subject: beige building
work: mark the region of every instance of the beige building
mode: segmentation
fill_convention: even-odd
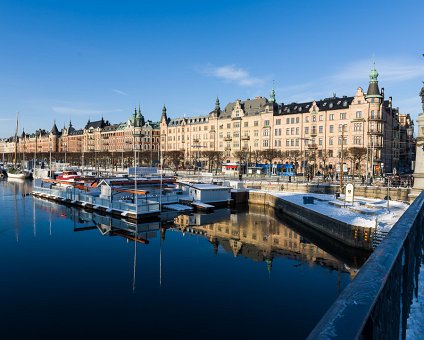
[[[250,162],[253,163],[253,152],[274,149],[282,152],[282,157],[273,160],[274,164],[292,162],[297,163],[297,172],[305,170],[339,172],[342,152],[344,157],[344,169],[361,174],[374,170],[375,175],[386,172],[391,172],[399,165],[400,153],[399,110],[392,105],[392,98],[385,99],[384,89],[379,89],[377,72],[375,67],[371,70],[369,84],[366,93],[360,86],[352,97],[333,97],[310,102],[283,104],[277,104],[275,100],[275,91],[271,91],[270,98],[258,97],[254,99],[240,100],[230,103],[222,110],[217,98],[215,108],[209,115],[168,119],[165,110],[160,121],[161,139],[161,147],[163,151],[179,150],[184,151],[186,162],[190,163],[201,155],[201,151],[220,151],[224,153],[224,162],[234,162],[238,160],[234,152],[244,150],[249,153]],[[363,153],[360,162],[347,159],[347,150],[352,147],[361,148]],[[297,155],[294,162],[293,154]]]
[[[117,124],[111,124],[107,121],[103,119],[96,121],[88,121],[83,129],[76,130],[70,121],[68,126],[59,131],[55,122],[49,133],[41,129],[32,134],[27,134],[23,131],[21,135],[17,139],[17,152],[21,154],[20,159],[24,157],[31,158],[37,154],[46,154],[51,152],[55,154],[55,159],[66,160],[66,155],[71,158],[77,153],[82,162],[83,160],[82,154],[88,157],[92,153],[113,153],[130,154],[136,149],[139,155],[144,154],[143,163],[152,163],[159,158],[159,143],[160,132],[158,123],[150,121],[145,121],[140,108],[131,115],[127,121]],[[10,160],[15,151],[15,137],[0,141],[0,149],[7,157]]]

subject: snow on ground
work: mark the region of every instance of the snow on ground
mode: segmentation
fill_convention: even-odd
[[[414,297],[412,303],[409,317],[407,321],[406,339],[424,339],[424,264],[421,264],[419,276],[418,287],[418,297]]]
[[[326,215],[343,222],[362,227],[375,227],[377,219],[378,229],[388,232],[403,214],[409,206],[408,204],[396,201],[390,201],[388,210],[386,200],[365,198],[361,197],[355,197],[355,201],[353,205],[349,203],[344,204],[344,201],[337,199],[332,195],[308,193],[276,192],[268,192],[268,193],[288,201],[317,212]],[[303,196],[315,197],[314,204],[303,204]]]

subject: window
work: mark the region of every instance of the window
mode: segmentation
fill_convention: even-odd
[[[323,121],[323,115],[320,115],[319,117],[319,121]]]
[[[373,110],[371,110],[371,119],[374,119],[375,117],[375,111]]]
[[[309,134],[309,127],[305,127],[305,135],[308,134]]]
[[[227,127],[228,129],[231,128],[231,123],[227,123]]]
[[[354,126],[354,131],[362,131],[362,123],[355,123]]]
[[[294,116],[292,119],[291,117],[291,123],[294,124],[295,120]]]
[[[296,139],[295,145],[298,146],[299,146],[299,139]]]
[[[290,124],[290,118],[287,118],[286,120],[286,124]]]
[[[329,119],[330,121],[334,120],[334,114],[329,114]]]
[[[342,113],[340,113],[340,119],[342,120],[346,119],[346,113],[344,112]]]
[[[296,127],[296,135],[299,135],[299,127]]]
[[[323,133],[323,126],[319,126],[319,132],[320,134]]]
[[[295,128],[291,128],[291,135],[294,135],[295,131]]]
[[[269,120],[265,120],[264,122],[264,126],[269,126],[270,124],[269,125]]]
[[[234,128],[239,128],[240,127],[240,123],[238,122],[234,122],[233,125]]]
[[[357,145],[361,145],[362,144],[362,140],[361,136],[354,136],[354,139],[353,144]]]
[[[276,125],[281,125],[281,119],[276,119]]]
[[[254,121],[254,126],[258,126],[258,121]]]
[[[254,136],[257,137],[258,135],[258,130],[254,130]]]
[[[329,157],[333,157],[333,150],[328,150],[328,155]]]
[[[286,135],[289,135],[290,133],[290,129],[288,128],[286,128]]]
[[[296,117],[296,123],[299,123],[300,122],[300,118],[298,117]]]
[[[334,140],[333,137],[330,137],[329,140],[329,145],[333,145],[334,144]]]
[[[334,133],[334,125],[330,125],[329,127],[329,131],[330,133]]]
[[[265,136],[269,136],[269,130],[268,129],[264,129],[263,132],[263,134],[261,135]]]
[[[269,140],[267,139],[265,140],[263,140],[263,147],[269,147]]]
[[[294,146],[294,139],[291,139],[291,146]]]
[[[248,127],[248,122],[244,122],[244,127]]]
[[[290,146],[290,140],[288,139],[286,139],[286,145],[287,147]]]
[[[362,118],[362,111],[356,111],[356,118],[358,119]]]
[[[305,122],[309,122],[309,117],[307,115],[305,118]]]
[[[312,121],[315,122],[316,122],[316,115],[313,115],[312,117]]]
[[[323,144],[323,139],[321,138],[319,138],[319,143],[318,143],[321,147]]]

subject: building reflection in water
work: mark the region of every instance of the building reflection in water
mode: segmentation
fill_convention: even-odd
[[[225,219],[225,211],[219,212],[223,220],[207,222],[207,219],[213,219],[213,216],[195,214],[191,215],[181,215],[175,218],[175,223],[183,233],[189,233],[201,235],[207,238],[213,247],[213,251],[217,254],[219,247],[228,252],[232,253],[235,257],[240,256],[265,263],[269,271],[271,271],[273,261],[277,256],[301,261],[298,265],[305,263],[312,265],[316,264],[340,271],[348,272],[353,279],[360,266],[366,260],[367,254],[360,254],[361,259],[357,265],[353,264],[358,261],[353,260],[348,264],[344,263],[303,236],[295,231],[287,225],[282,223],[275,215],[272,210],[263,207],[249,206],[248,211],[231,215],[228,209],[228,217]]]
[[[211,213],[193,213],[189,215],[179,215],[175,212],[162,214],[161,220],[140,223],[136,223],[82,210],[62,206],[49,202],[38,200],[38,208],[49,209],[61,216],[72,219],[74,223],[74,231],[78,232],[97,229],[104,236],[120,236],[134,243],[132,290],[136,290],[137,245],[143,244],[147,245],[152,238],[160,237],[159,244],[159,285],[162,285],[162,248],[164,244],[166,230],[170,230],[205,237],[212,245],[211,250],[217,255],[220,248],[236,257],[241,256],[264,264],[271,274],[273,261],[278,258],[284,258],[299,261],[293,266],[312,265],[320,265],[339,272],[346,272],[353,278],[369,254],[354,250],[348,251],[343,246],[323,235],[307,235],[308,227],[285,221],[275,215],[272,209],[268,209],[264,207],[250,206],[244,210],[233,212],[229,209],[219,209]],[[337,248],[344,249],[338,252]]]

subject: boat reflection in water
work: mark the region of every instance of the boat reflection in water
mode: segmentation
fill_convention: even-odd
[[[4,278],[0,282],[2,333],[4,338],[122,338],[139,337],[141,328],[145,338],[262,338],[281,337],[293,339],[305,338],[358,269],[366,258],[366,253],[350,250],[334,241],[282,216],[275,215],[272,209],[254,206],[241,210],[217,209],[214,213],[181,215],[176,212],[163,213],[157,220],[137,224],[116,218],[58,204],[26,195],[31,189],[25,182],[12,183],[2,180],[0,184],[0,248],[6,261],[0,261],[0,268]],[[113,316],[113,322],[105,322],[105,316]],[[22,319],[26,321],[26,327],[21,327]]]

